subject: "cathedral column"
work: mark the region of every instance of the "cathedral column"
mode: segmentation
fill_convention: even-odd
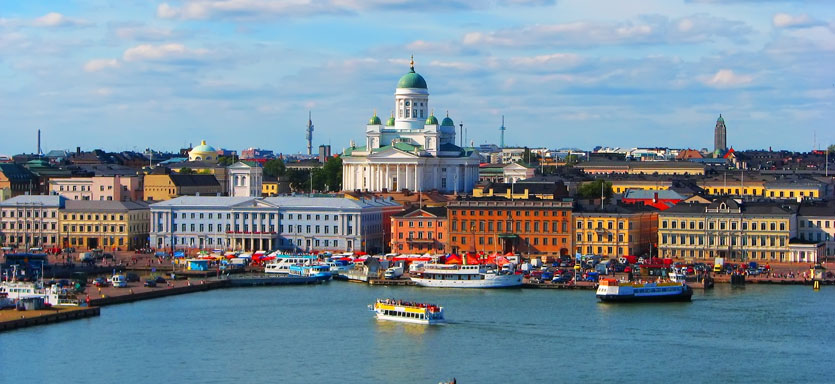
[[[385,186],[388,191],[391,191],[390,177],[389,172],[390,168],[390,164],[386,164],[385,167]]]
[[[396,164],[396,170],[395,174],[397,179],[397,186],[398,190],[402,189],[402,180],[400,174],[400,163]]]

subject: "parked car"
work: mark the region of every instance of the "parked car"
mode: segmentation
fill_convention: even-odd
[[[126,277],[127,282],[139,282],[140,280],[140,278],[138,274],[134,273],[128,273],[127,272]]]
[[[552,279],[554,276],[555,275],[551,272],[543,272],[541,276],[541,278],[543,281],[547,281]]]
[[[153,279],[147,279],[146,281],[145,279],[144,286],[147,287],[155,287],[157,286],[157,282]]]
[[[570,281],[574,278],[569,274],[565,274],[554,277],[551,281],[553,282],[551,283],[565,283]]]
[[[756,276],[760,274],[760,273],[759,269],[749,268],[747,271],[748,275],[752,276]]]
[[[155,282],[158,284],[164,284],[168,281],[161,276],[157,276],[155,279]]]
[[[93,281],[93,285],[97,287],[104,287],[108,286],[108,284],[107,279],[106,279],[102,277],[98,277]]]
[[[108,253],[104,253],[102,256],[102,259],[110,259],[110,260],[114,259],[114,256],[112,254]]]

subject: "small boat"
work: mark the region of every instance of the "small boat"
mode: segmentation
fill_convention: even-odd
[[[596,293],[597,298],[603,302],[660,302],[683,301],[691,301],[693,291],[686,283],[682,282],[637,283],[629,282],[621,282],[615,279],[602,279]]]
[[[326,281],[332,279],[332,274],[330,271],[330,267],[326,265],[292,265],[289,269],[289,276],[314,277],[321,281]]]
[[[368,305],[369,310],[375,312],[377,320],[383,320],[394,321],[417,324],[431,325],[445,322],[444,315],[444,308],[433,304],[412,302],[390,299],[377,299],[373,305]]]
[[[317,260],[316,256],[309,255],[301,255],[299,256],[276,256],[276,258],[265,265],[265,273],[270,274],[281,274],[285,275],[290,274],[290,267],[294,265],[313,265]]]
[[[681,269],[675,268],[677,269],[671,269],[668,273],[668,277],[671,282],[681,283],[686,282],[686,278],[685,269]]]
[[[411,278],[418,286],[429,287],[456,288],[494,288],[517,287],[522,286],[522,275],[514,273],[513,269],[503,270],[498,271],[483,265],[432,264],[427,264],[417,274]]]

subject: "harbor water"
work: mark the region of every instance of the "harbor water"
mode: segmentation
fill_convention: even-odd
[[[733,288],[723,284],[705,292],[697,290],[691,303],[638,304],[598,304],[593,291],[516,289],[492,290],[434,289],[411,287],[379,287],[332,281],[323,285],[225,289],[106,307],[99,317],[0,333],[0,383],[183,383],[187,382],[216,383],[434,383],[455,378],[461,383],[594,382],[835,382],[835,289],[827,286],[817,293],[807,286],[773,286],[761,285]],[[366,307],[378,297],[426,301],[444,306],[449,325],[429,326],[376,321]]]

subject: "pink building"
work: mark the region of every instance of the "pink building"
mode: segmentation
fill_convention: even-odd
[[[116,176],[77,177],[58,179],[51,179],[49,183],[50,194],[63,196],[69,200],[101,200],[124,201],[142,201],[144,196],[143,192],[144,188],[142,176]]]

